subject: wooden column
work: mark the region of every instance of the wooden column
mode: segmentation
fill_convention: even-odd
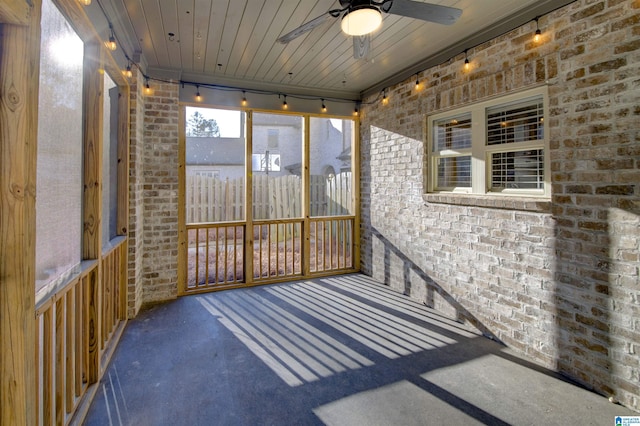
[[[102,245],[102,230],[101,226],[102,208],[102,154],[103,132],[103,97],[104,79],[101,68],[101,59],[102,47],[98,41],[85,42],[84,54],[83,97],[85,101],[85,116],[83,126],[84,143],[83,200],[83,237],[82,252],[83,260],[100,260]],[[90,272],[88,277],[86,317],[84,321],[88,321],[88,383],[93,384],[99,380],[100,362],[101,299],[102,292],[99,266]]]
[[[41,0],[33,0],[30,8],[25,0],[0,1],[0,425],[31,425],[36,423],[36,374],[35,269],[35,198],[37,127],[39,73]]]
[[[246,225],[245,234],[245,248],[243,257],[244,263],[244,275],[246,284],[251,284],[254,280],[254,268],[253,264],[254,248],[253,209],[253,170],[252,165],[253,139],[253,110],[245,110],[246,120],[245,125],[248,132],[242,131],[246,134],[245,145],[245,213],[244,211]]]
[[[302,242],[302,251],[301,255],[302,269],[302,275],[306,277],[310,275],[310,254],[311,250],[310,235],[311,231],[310,210],[310,143],[310,116],[305,114],[304,119],[303,148],[302,159],[303,168],[302,169],[302,215],[304,219],[303,224],[303,231],[304,239]]]
[[[117,192],[118,196],[117,217],[117,234],[127,236],[129,228],[128,222],[129,218],[129,169],[130,147],[130,123],[129,119],[130,109],[130,90],[129,86],[119,85],[118,126],[118,176],[117,180],[118,184]],[[128,260],[128,250],[129,242],[128,238],[121,252],[119,270],[120,276],[118,282],[119,301],[118,302],[118,318],[121,320],[127,320],[127,308],[128,276],[127,272]]]
[[[179,115],[179,135],[178,158],[178,182],[179,186],[178,195],[178,244],[179,248],[178,253],[178,295],[183,295],[186,293],[187,281],[187,266],[188,234],[186,228],[186,131],[185,118],[186,110],[185,106],[181,105]]]

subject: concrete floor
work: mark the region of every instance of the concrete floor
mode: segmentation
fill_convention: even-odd
[[[185,297],[143,312],[129,323],[88,414],[85,425],[464,425],[479,424],[504,425],[615,425],[614,417],[638,415],[512,354],[509,350],[477,332],[358,274]]]

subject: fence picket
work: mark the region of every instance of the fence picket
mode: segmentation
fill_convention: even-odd
[[[186,177],[186,207],[187,223],[221,222],[244,219],[244,178],[222,180],[208,176],[199,175]],[[286,176],[253,176],[253,214],[255,219],[268,219],[301,217],[301,179],[293,174]],[[329,178],[319,175],[310,176],[310,214],[315,217],[350,214],[352,193],[351,182],[351,172],[344,172]]]

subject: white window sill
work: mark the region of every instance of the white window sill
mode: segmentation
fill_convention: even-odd
[[[428,194],[423,194],[423,200],[428,203],[445,204],[501,209],[512,210],[518,210],[532,212],[551,213],[551,202],[548,198],[538,197],[513,196],[505,195],[492,195],[460,193],[430,193]]]

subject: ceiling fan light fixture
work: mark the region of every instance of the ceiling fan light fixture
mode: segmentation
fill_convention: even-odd
[[[351,36],[360,36],[368,34],[379,28],[382,22],[382,14],[376,7],[368,5],[363,5],[355,7],[344,15],[341,22],[341,28],[344,33]]]

